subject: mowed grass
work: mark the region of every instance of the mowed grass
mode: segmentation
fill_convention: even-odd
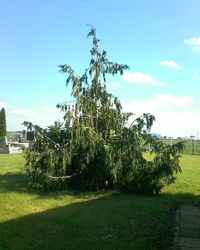
[[[142,249],[146,250],[166,249],[171,240],[169,232],[174,231],[171,222],[173,222],[175,207],[181,203],[189,203],[200,204],[200,183],[199,179],[200,173],[200,156],[195,156],[183,155],[181,162],[183,171],[178,176],[176,183],[165,188],[160,196],[155,197],[151,197],[123,194],[115,192],[87,193],[58,192],[54,193],[44,193],[28,189],[27,186],[27,180],[22,170],[24,163],[23,155],[0,155],[0,249],[76,249]]]

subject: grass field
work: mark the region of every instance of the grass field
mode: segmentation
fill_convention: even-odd
[[[170,244],[171,218],[174,219],[174,210],[177,205],[181,203],[189,203],[200,204],[200,156],[183,155],[181,162],[183,171],[178,177],[176,183],[167,187],[160,196],[154,197],[148,197],[132,195],[127,195],[114,192],[98,193],[83,193],[79,194],[67,192],[47,193],[38,192],[28,189],[26,184],[27,180],[21,169],[23,167],[24,161],[21,155],[0,155],[0,249],[17,249],[21,250],[26,249],[137,249],[151,250],[156,249],[167,249],[167,245]]]

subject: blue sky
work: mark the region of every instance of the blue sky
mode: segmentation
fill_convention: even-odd
[[[200,5],[200,0],[142,0],[138,1],[128,0],[74,1],[60,0],[27,1],[23,0],[0,0],[0,107],[6,108],[8,130],[20,130],[24,128],[20,124],[25,120],[31,121],[44,127],[52,123],[56,119],[63,116],[55,107],[57,103],[71,100],[70,89],[65,86],[66,76],[59,74],[57,64],[70,64],[77,72],[82,73],[89,63],[91,42],[87,37],[90,27],[86,24],[91,24],[96,27],[98,35],[101,41],[100,46],[108,52],[110,60],[130,65],[130,71],[125,73],[123,77],[109,78],[107,82],[108,90],[121,99],[125,111],[131,111],[138,115],[144,112],[150,112],[156,116],[156,121],[151,131],[170,136],[188,136],[193,135],[197,136],[200,129],[200,103],[199,99],[200,81],[200,17],[199,13]]]

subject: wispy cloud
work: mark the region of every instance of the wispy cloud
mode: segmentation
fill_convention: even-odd
[[[21,99],[19,97],[13,97],[13,101],[17,102]]]
[[[13,109],[9,112],[12,114],[18,115],[33,116],[36,114],[30,110],[24,109]]]
[[[175,69],[177,69],[181,68],[180,64],[179,64],[173,60],[166,60],[164,61],[160,61],[160,65],[168,67]]]
[[[195,72],[193,74],[193,78],[199,78],[199,73]]]
[[[41,107],[41,110],[48,113],[53,113],[54,114],[59,112],[57,108],[56,107],[48,106],[43,106],[45,107]]]
[[[120,87],[120,83],[116,82],[112,82],[108,84],[108,87],[113,88],[119,88]]]
[[[0,101],[0,108],[7,108],[8,106],[8,104],[6,102],[2,101]]]
[[[146,73],[138,72],[125,72],[123,76],[122,75],[122,79],[133,84],[142,85],[161,86],[160,87],[167,85],[165,83],[165,82],[159,80],[154,76]]]
[[[184,42],[184,43],[193,47],[194,51],[196,51],[200,53],[200,37],[196,37],[196,38],[185,39]]]

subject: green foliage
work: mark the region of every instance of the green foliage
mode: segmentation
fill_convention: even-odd
[[[26,171],[29,177],[29,184],[34,187],[48,189],[64,189],[68,187],[97,190],[107,188],[116,188],[128,192],[139,192],[147,194],[158,194],[164,185],[174,182],[174,174],[180,171],[178,152],[183,148],[182,144],[167,146],[153,138],[148,134],[155,119],[154,115],[145,114],[135,119],[129,127],[127,122],[132,115],[131,113],[123,113],[120,101],[106,90],[106,78],[108,74],[123,74],[123,71],[129,69],[127,65],[110,62],[107,58],[107,52],[99,50],[99,41],[96,35],[96,31],[93,27],[87,36],[92,37],[93,47],[90,52],[92,57],[88,68],[82,76],[77,75],[70,65],[59,65],[60,72],[67,74],[66,85],[71,84],[72,88],[71,94],[75,100],[73,104],[69,103],[59,104],[57,106],[60,110],[64,112],[64,124],[57,122],[46,130],[27,122],[24,123],[28,129],[34,131],[34,144],[32,150],[26,151]],[[155,155],[153,161],[148,161],[142,156],[147,143],[151,144],[152,151]]]
[[[5,110],[3,107],[0,111],[0,136],[6,136],[7,135],[6,126],[6,117]]]

